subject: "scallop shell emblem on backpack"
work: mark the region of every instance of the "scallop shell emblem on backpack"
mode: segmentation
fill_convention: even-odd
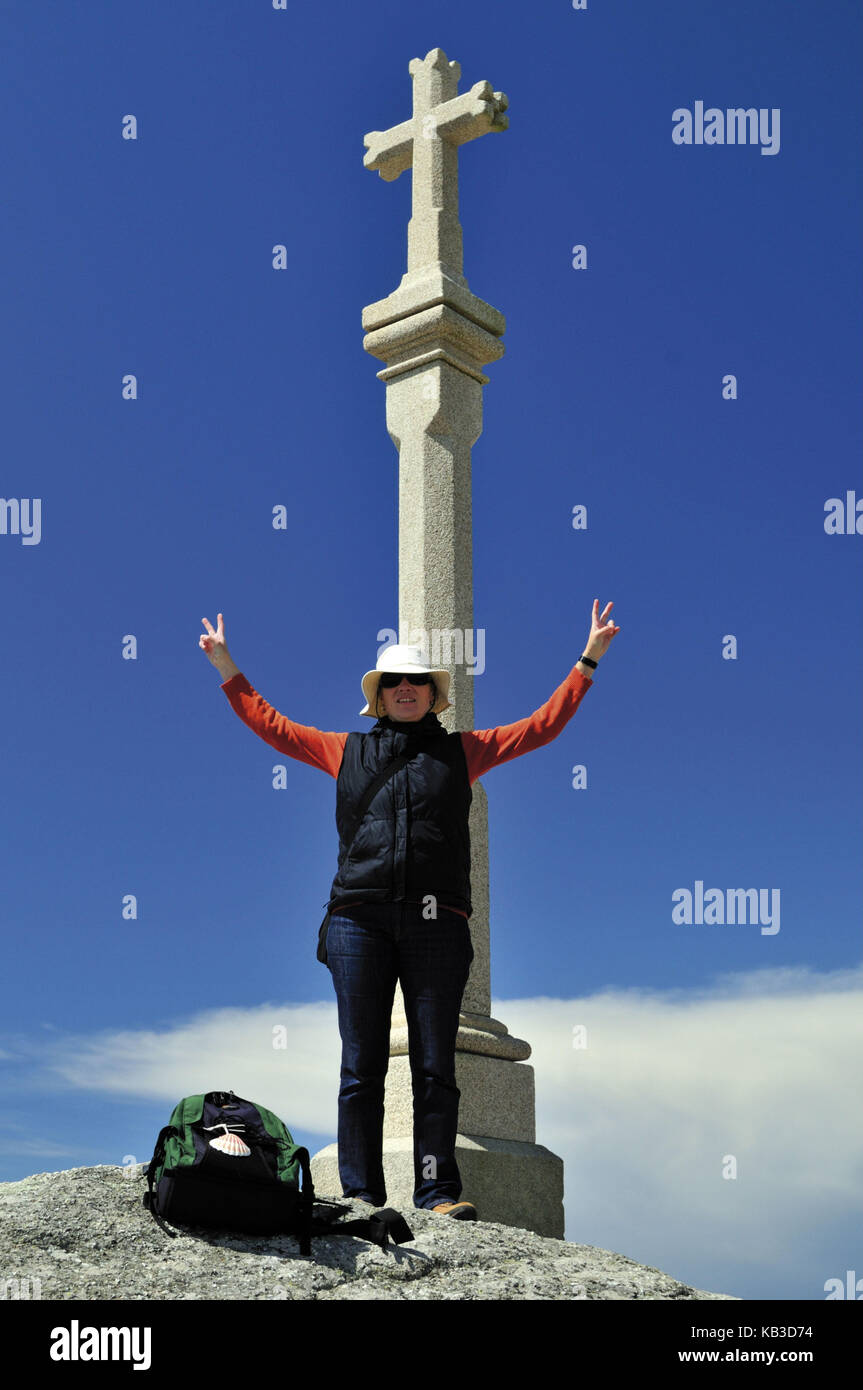
[[[210,1140],[210,1146],[222,1152],[235,1156],[248,1156],[251,1150],[238,1135],[230,1132],[226,1132]]]

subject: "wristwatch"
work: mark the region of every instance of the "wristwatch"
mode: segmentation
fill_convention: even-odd
[[[590,658],[586,656],[582,655],[579,659],[581,663],[591,668],[596,669],[598,663]]]

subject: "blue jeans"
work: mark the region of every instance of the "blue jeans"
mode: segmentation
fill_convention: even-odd
[[[474,953],[467,918],[439,906],[437,920],[425,920],[420,904],[387,902],[347,907],[331,916],[327,934],[328,965],[337,997],[342,1054],[338,1115],[339,1172],[344,1196],[362,1198],[380,1207],[387,1203],[382,1158],[385,1075],[388,1069],[391,1013],[397,978],[402,985],[408,1029],[413,1096],[414,1204],[418,1209],[458,1200],[462,1189],[455,1153],[460,1093],[455,1081],[455,1046],[461,1002]]]

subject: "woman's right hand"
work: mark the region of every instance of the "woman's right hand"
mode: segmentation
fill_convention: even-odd
[[[202,634],[199,638],[199,645],[215,668],[221,672],[227,666],[233,666],[225,641],[223,619],[223,613],[218,613],[218,627],[215,631],[207,618],[202,618],[202,622],[207,629],[207,634]]]

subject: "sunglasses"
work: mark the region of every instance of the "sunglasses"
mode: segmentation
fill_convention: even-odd
[[[411,684],[415,686],[423,686],[429,684],[432,678],[429,674],[425,673],[404,674],[406,675],[391,673],[383,673],[380,678],[380,686],[385,689],[395,688],[400,685],[403,680],[407,680]]]

